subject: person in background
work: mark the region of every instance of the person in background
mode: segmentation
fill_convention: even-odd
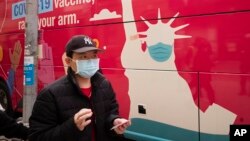
[[[17,138],[21,139],[26,140],[28,136],[28,127],[27,127],[20,123],[17,123],[16,120],[9,116],[4,112],[1,109],[0,111],[0,136],[4,136],[8,138]]]
[[[102,51],[101,49],[97,48],[95,43],[90,37],[83,35],[76,35],[71,38],[66,45],[66,56],[65,61],[68,66],[67,74],[42,90],[39,94],[35,102],[31,116],[29,120],[30,130],[29,141],[110,141],[119,140],[127,127],[132,123],[128,120],[119,116],[118,105],[111,83],[106,79],[104,75],[99,72],[99,62],[98,53]]]

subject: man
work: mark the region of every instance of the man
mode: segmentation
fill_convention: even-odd
[[[23,140],[27,139],[28,135],[28,128],[22,124],[18,124],[13,118],[9,116],[4,112],[1,109],[0,112],[0,136],[2,136],[2,135],[8,138],[14,138],[25,139]]]
[[[113,89],[110,83],[102,74],[98,72],[99,68],[99,61],[98,54],[101,50],[97,48],[92,39],[84,35],[78,35],[72,37],[66,45],[66,56],[65,61],[68,66],[68,70],[67,75],[61,78],[52,84],[42,90],[38,96],[33,108],[32,114],[29,121],[30,123],[30,132],[29,141],[108,141],[117,140],[117,136],[124,133],[125,129],[130,125],[130,121],[120,117],[118,111],[118,106]],[[111,128],[115,126],[117,128]]]

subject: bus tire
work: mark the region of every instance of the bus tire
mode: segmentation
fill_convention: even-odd
[[[4,111],[5,112],[9,115],[11,116],[13,113],[11,98],[11,96],[10,96],[7,84],[4,82],[6,81],[0,80],[0,110]]]

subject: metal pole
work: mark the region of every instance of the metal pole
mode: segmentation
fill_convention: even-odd
[[[26,0],[26,18],[25,39],[24,60],[24,86],[23,107],[23,121],[24,123],[28,123],[37,94],[37,64],[38,56],[37,58],[38,34],[38,4],[37,0]]]

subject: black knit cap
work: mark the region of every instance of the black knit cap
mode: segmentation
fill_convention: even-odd
[[[85,35],[76,35],[74,36],[70,39],[66,45],[66,54],[68,57],[72,57],[73,52],[80,53],[94,50],[98,51],[102,51],[102,50],[96,47],[96,43],[89,37]]]

